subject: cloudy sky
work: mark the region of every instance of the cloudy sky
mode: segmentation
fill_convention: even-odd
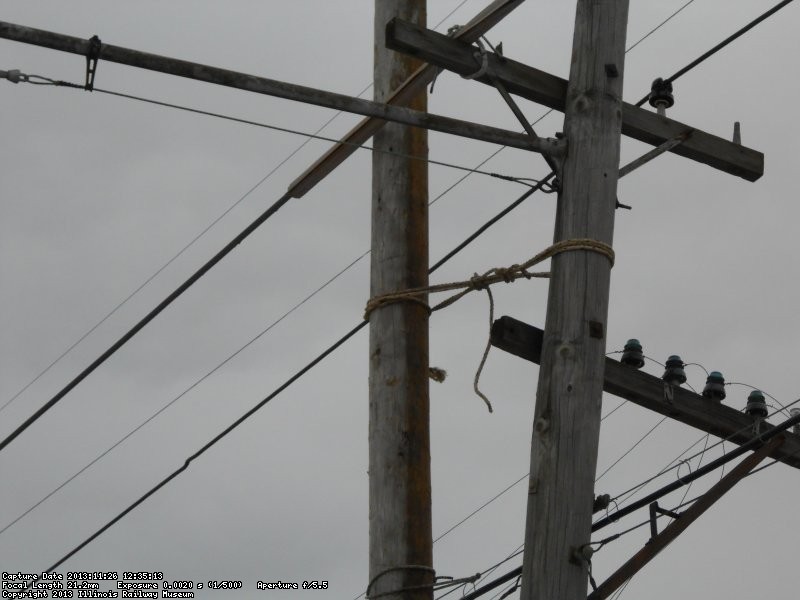
[[[7,435],[277,198],[330,145],[325,142],[103,94],[0,81],[2,131],[0,193],[0,435]],[[369,249],[370,154],[362,149],[303,199],[292,201],[96,372],[0,453],[0,567],[7,571],[42,572],[177,467],[196,450],[360,321],[368,291],[367,256],[187,393],[189,388]],[[634,209],[617,213],[607,351],[620,350],[629,336],[641,339],[647,355],[661,362],[670,354],[724,373],[726,380],[759,387],[785,405],[800,397],[794,362],[800,351],[796,246],[800,121],[797,117],[800,8],[793,4],[676,82],[673,118],[726,138],[740,120],[743,143],[766,154],[765,176],[754,184],[679,157],[666,155],[620,181],[619,199]],[[367,584],[367,332],[361,332],[111,529],[61,566],[58,571],[159,570],[170,580],[241,580],[242,592],[204,592],[198,597],[239,598],[256,596],[256,581],[328,580],[327,592],[270,592],[269,598],[358,597]],[[133,48],[352,95],[364,91],[372,77],[372,1],[356,0],[107,2],[3,0],[0,20]],[[493,349],[480,383],[496,409],[491,415],[470,387],[488,335],[488,300],[477,293],[434,315],[431,322],[431,363],[448,371],[446,383],[431,385],[434,538],[527,474],[537,367]],[[622,598],[721,598],[796,594],[798,472],[778,464],[745,480],[633,580]],[[775,0],[696,0],[627,54],[625,100],[638,101],[656,76],[668,76],[774,4]],[[100,62],[96,87],[311,133],[334,116],[328,110]],[[519,549],[524,534],[525,488],[523,481],[434,544],[436,573],[458,577],[486,571]],[[522,185],[431,165],[431,260],[436,260],[525,191]],[[554,197],[537,193],[433,276],[437,283],[527,259],[552,242]],[[567,78],[575,2],[529,0],[488,35],[508,56]],[[596,492],[617,496],[676,460],[703,450],[706,437],[685,425],[664,422],[598,481]],[[430,100],[430,111],[516,130],[518,125],[496,91],[443,73]],[[84,58],[0,40],[0,68],[78,82],[84,78]],[[603,421],[597,471],[601,474],[662,419],[647,410],[627,404]],[[497,312],[543,326],[547,283],[538,279],[495,289]],[[430,135],[430,158],[473,168],[499,149],[437,133]],[[631,1],[629,47],[687,2],[683,0]],[[595,558],[594,576],[601,581],[648,540],[646,526],[603,548]],[[470,20],[489,0],[429,0],[429,25],[440,30]],[[548,173],[541,156],[502,149],[482,169],[533,179]],[[21,519],[21,515],[177,397],[170,407]],[[178,257],[22,393],[23,388],[178,253]],[[341,114],[321,134],[341,137],[359,118]],[[542,136],[561,130],[563,116],[554,112],[535,126]],[[731,384],[726,403],[740,410],[751,389]],[[623,163],[647,151],[646,145],[624,139]],[[690,385],[702,389],[706,376],[700,366],[687,366]],[[647,519],[643,511],[605,532],[620,531]],[[520,101],[531,122],[546,113],[543,107]],[[711,486],[714,475],[693,485],[687,500]],[[487,580],[520,565],[520,556],[503,563]],[[682,502],[682,490],[660,502],[671,507]],[[723,453],[717,444],[701,458],[705,462]],[[647,489],[674,481],[673,470]],[[621,402],[607,395],[604,415]],[[228,210],[225,216],[183,252],[189,243]],[[660,376],[661,366],[649,361],[645,370]]]

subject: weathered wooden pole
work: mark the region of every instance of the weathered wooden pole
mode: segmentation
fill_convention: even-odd
[[[420,303],[400,302],[377,308],[370,315],[369,372],[369,597],[397,590],[406,590],[384,596],[388,600],[420,600],[432,598],[432,589],[407,589],[433,583],[432,554],[428,370],[428,311]],[[373,156],[371,296],[428,285],[428,184],[427,162],[376,152]],[[426,0],[375,0],[374,100],[381,103],[421,65],[420,61],[385,49],[385,27],[390,18],[399,17],[424,26],[426,21]],[[427,157],[427,131],[389,122],[374,138],[374,147],[416,157]],[[410,103],[411,108],[422,111],[427,109],[426,91],[422,90]]]
[[[604,372],[605,339],[611,260],[601,253],[582,250],[561,253],[553,257],[542,357],[534,416],[521,597],[526,600],[584,600],[588,592],[587,563],[575,556],[590,539],[590,534]],[[564,132],[568,146],[562,172],[554,241],[588,238],[612,245],[622,119],[622,88],[628,0],[578,0],[570,76],[567,92]]]

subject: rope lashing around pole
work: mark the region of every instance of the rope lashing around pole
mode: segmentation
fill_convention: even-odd
[[[557,242],[524,263],[512,265],[507,268],[494,268],[481,275],[476,274],[468,280],[417,288],[375,296],[368,301],[365,310],[364,319],[368,321],[372,311],[397,302],[412,302],[422,305],[430,313],[450,305],[473,290],[485,290],[489,296],[490,308],[489,317],[490,331],[494,318],[494,300],[489,285],[500,282],[510,283],[520,278],[549,277],[550,273],[530,273],[527,269],[562,252],[578,250],[592,251],[603,255],[614,265],[615,255],[612,247],[602,242],[586,238],[581,238]],[[473,382],[473,390],[485,402],[490,413],[494,412],[491,403],[479,388],[479,380],[491,347],[491,338],[489,338]],[[461,291],[431,308],[422,297],[427,294],[454,290],[459,288]],[[430,369],[430,375],[433,380],[441,382],[444,378],[439,379],[435,376],[434,369]]]
[[[482,275],[475,275],[468,280],[439,284],[383,294],[375,296],[368,301],[365,308],[364,319],[368,320],[373,311],[388,305],[400,302],[412,302],[422,305],[430,312],[449,306],[472,291],[486,289],[491,285],[501,282],[510,283],[523,277],[527,279],[536,277],[545,278],[550,276],[550,272],[538,273],[530,273],[528,269],[562,252],[581,250],[595,252],[607,257],[613,267],[615,255],[612,247],[597,240],[585,238],[558,241],[522,264],[515,264],[506,268],[500,267],[491,269]],[[430,293],[438,293],[455,290],[462,290],[431,308],[422,297]]]

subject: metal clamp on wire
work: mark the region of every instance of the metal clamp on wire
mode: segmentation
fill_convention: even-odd
[[[29,80],[28,75],[21,73],[18,69],[14,69],[8,71],[0,70],[0,78],[4,78],[17,85],[20,82],[28,82]]]
[[[488,59],[488,52],[480,39],[475,41],[479,49],[479,50],[473,54],[474,58],[482,65],[480,67],[476,72],[469,75],[462,75],[462,78],[470,80],[482,77],[487,73],[489,64]]]
[[[93,37],[89,39],[89,46],[86,55],[86,82],[83,88],[87,91],[93,91],[95,75],[97,67],[97,63],[100,56],[102,45],[100,38],[95,34]]]

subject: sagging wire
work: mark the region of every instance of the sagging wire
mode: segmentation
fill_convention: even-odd
[[[783,412],[787,417],[791,416],[787,409],[788,407],[784,405],[772,395],[766,392],[762,388],[758,388],[749,384],[741,382],[726,382],[725,385],[730,386],[739,385],[754,390],[758,390],[778,404],[780,408],[777,412]]]
[[[634,495],[639,492],[642,488],[663,475],[679,467],[685,461],[680,461],[681,457],[703,440],[704,436],[700,438],[670,462],[660,471],[655,475],[612,498],[621,504],[628,501]],[[748,426],[733,433],[700,452],[697,453],[684,460],[689,461],[718,446],[723,445],[724,450],[724,442],[729,442],[735,436],[750,430],[752,426]],[[786,409],[790,408],[796,404],[800,403],[800,397],[798,399],[787,405]],[[780,412],[776,411],[766,417],[768,418]]]
[[[537,185],[541,181],[525,177],[518,177],[475,169],[442,161],[385,149],[380,149],[364,144],[359,144],[317,134],[232,116],[130,94],[95,87],[92,91],[104,94],[183,111],[263,128],[271,130],[305,137],[309,139],[314,139],[370,151],[428,163],[434,165],[486,176],[517,183],[531,187]],[[84,86],[61,80],[57,80],[42,76],[21,74],[17,69],[13,71],[0,71],[0,79],[5,74],[14,73],[17,80],[11,82],[21,82],[84,90]],[[547,185],[542,187],[545,193],[552,193],[556,191],[552,186]]]
[[[368,321],[362,321],[296,373],[280,386],[237,419],[187,459],[184,464],[163,479],[111,520],[70,551],[57,562],[46,571],[50,573],[111,527],[155,493],[188,468],[193,461],[198,458],[278,395],[309,371],[368,324]],[[436,263],[429,268],[428,273],[432,273],[475,239],[490,226],[506,215],[526,198],[535,192],[536,187],[527,191],[519,198],[484,225]],[[544,181],[548,180],[554,175],[550,173]]]
[[[595,480],[595,484],[606,474],[625,458],[641,443],[655,431],[662,423],[666,421],[669,417],[665,416],[660,420],[646,433],[638,441],[613,463],[598,476]]]
[[[703,459],[710,439],[710,434],[705,435],[705,441],[703,450],[700,455],[697,466],[694,468],[699,468],[702,464]],[[681,499],[681,503],[685,500],[695,480],[691,480],[688,484],[684,493]],[[691,466],[688,462],[687,465],[691,470]],[[724,454],[724,445],[723,447],[723,456]],[[680,469],[676,472],[679,473]],[[724,470],[723,475],[724,477]]]
[[[310,142],[314,138],[307,138],[293,150],[243,195],[191,240],[176,254],[149,277],[99,321],[75,341],[0,407],[0,413],[51,369],[78,345],[104,323],[154,279],[167,268],[211,229],[234,209]],[[434,26],[432,30],[436,30],[448,19],[466,4],[467,0],[463,0]],[[344,112],[337,111],[313,133],[317,135],[322,131]],[[467,174],[434,199],[430,204],[442,197],[471,174]],[[5,77],[13,82],[17,75],[22,76],[18,71],[13,71],[11,78],[7,77],[9,72],[0,71],[0,78]],[[374,85],[371,81],[355,96],[359,98]],[[478,164],[476,169],[489,160],[493,155]],[[30,76],[25,75],[29,83]]]
[[[300,306],[310,299],[367,255],[370,251],[366,251],[347,266],[268,327],[254,337],[179,395],[153,414],[110,447],[70,477],[0,530],[1,534],[36,508],[72,481],[151,421],[204,380],[216,371]],[[430,267],[429,272],[434,272],[498,221],[509,213],[535,192],[537,188],[532,188],[524,193],[512,203],[468,237],[436,263]],[[362,322],[331,347],[329,351],[334,350],[367,323]],[[430,204],[447,194],[455,186],[450,186],[436,197]],[[547,182],[553,175],[552,173],[545,178]],[[277,394],[284,388],[278,388]]]

